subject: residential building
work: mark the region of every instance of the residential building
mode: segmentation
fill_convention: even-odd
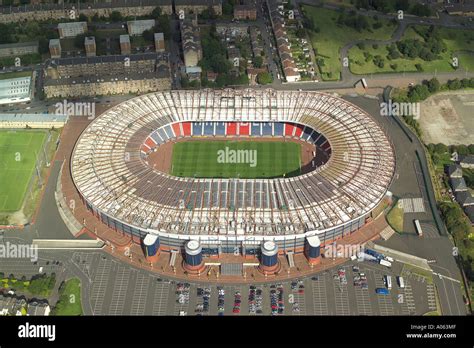
[[[277,44],[278,51],[282,65],[285,78],[287,82],[295,82],[300,80],[301,76],[296,65],[291,53],[289,41],[285,29],[285,22],[280,8],[281,4],[276,0],[266,0],[268,9],[269,9],[272,27]]]
[[[165,50],[165,43],[164,34],[162,33],[155,33],[154,35],[155,51],[158,52],[164,52]]]
[[[174,0],[176,14],[179,15],[184,12],[185,16],[191,14],[199,14],[206,10],[212,8],[216,15],[222,15],[222,0]]]
[[[218,22],[216,25],[216,33],[227,41],[230,41],[237,38],[249,37],[249,25],[246,23],[223,22],[222,22]]]
[[[87,22],[69,22],[65,23],[59,23],[57,28],[58,28],[60,38],[76,37],[78,35],[85,34],[87,31]]]
[[[449,3],[444,7],[446,11],[449,15],[472,16],[474,16],[474,2],[465,2],[461,3]]]
[[[462,178],[462,167],[458,164],[452,164],[447,167],[447,175],[451,178]]]
[[[23,55],[30,54],[38,53],[38,41],[31,42],[26,42],[7,44],[0,44],[0,57],[14,57]]]
[[[463,156],[459,156],[459,163],[462,168],[465,168],[474,169],[474,155],[465,155]]]
[[[95,37],[91,36],[92,37],[85,37],[85,43],[84,41],[86,56],[89,57],[95,57],[96,55],[96,46]]]
[[[257,18],[257,9],[255,4],[253,3],[247,3],[240,5],[241,4],[234,5],[234,19],[241,20],[256,20]]]
[[[466,191],[468,190],[468,188],[464,179],[464,178],[460,177],[462,178],[450,178],[450,184],[452,188],[453,192],[457,192]]]
[[[172,0],[117,0],[97,1],[89,0],[89,2],[72,1],[67,3],[63,1],[58,1],[58,3],[36,4],[29,4],[18,6],[8,6],[0,7],[0,23],[8,23],[32,21],[40,21],[68,19],[71,13],[75,13],[77,19],[82,14],[90,18],[96,15],[103,17],[108,17],[114,11],[118,12],[124,17],[149,15],[156,7],[160,7],[163,14],[169,15],[173,13]]]
[[[56,58],[61,58],[61,53],[62,53],[60,41],[59,39],[51,39],[49,42],[49,50],[51,58],[55,59]]]
[[[44,90],[47,98],[88,96],[135,93],[143,93],[167,89],[171,88],[169,57],[167,53],[145,53],[141,54],[89,57],[65,58],[51,61],[46,68],[46,77],[44,83]],[[124,64],[125,60],[129,64]]]
[[[28,303],[27,316],[49,316],[51,311],[51,309],[48,303],[46,302],[44,302],[32,301]]]
[[[131,54],[131,49],[130,36],[128,35],[120,35],[120,45],[121,53],[122,55],[126,55]]]
[[[128,21],[127,23],[128,33],[131,37],[132,36],[142,35],[144,31],[153,29],[155,25],[156,24],[154,19],[150,19],[148,20],[142,20]]]
[[[474,199],[469,191],[459,191],[461,192],[456,192],[455,195],[457,201],[461,206],[462,207],[471,206],[469,205],[474,205]]]
[[[251,28],[250,26],[250,36],[252,52],[254,56],[260,56],[263,50],[263,43],[262,43],[260,30],[256,27],[252,26]]]
[[[181,33],[184,63],[186,67],[193,67],[198,65],[198,63],[202,58],[202,49],[200,35],[200,31],[199,27],[190,20],[183,20],[181,23]]]
[[[471,225],[474,225],[474,205],[470,205],[466,207],[465,207],[464,211],[469,219],[471,223]]]

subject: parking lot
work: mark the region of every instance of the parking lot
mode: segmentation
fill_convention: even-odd
[[[194,281],[182,282],[164,279],[155,274],[126,265],[103,252],[71,252],[71,261],[85,276],[90,282],[88,297],[94,315],[223,315],[227,316],[260,315],[420,315],[437,309],[436,290],[430,278],[405,269],[402,264],[395,262],[390,269],[375,263],[351,261],[341,266],[304,279],[289,279],[283,282],[262,284],[212,284],[198,283]],[[67,272],[66,265],[42,255],[36,265],[29,260],[9,259],[2,260],[1,271],[8,274],[32,276],[38,273],[39,267],[43,267],[43,272]],[[384,275],[390,275],[393,282],[389,295],[376,294],[375,289],[387,287],[384,281]],[[405,281],[405,288],[400,288],[395,278],[402,274]]]

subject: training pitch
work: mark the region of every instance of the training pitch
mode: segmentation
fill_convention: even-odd
[[[301,144],[290,142],[214,141],[187,141],[177,143],[173,145],[172,165],[171,174],[180,177],[213,178],[242,178],[242,179],[288,177],[299,175],[301,163]]]
[[[46,137],[46,133],[41,131],[0,131],[0,212],[13,212],[20,209],[31,178],[35,170],[35,164],[38,151],[42,151],[41,149]]]

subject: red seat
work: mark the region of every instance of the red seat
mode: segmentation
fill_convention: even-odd
[[[226,124],[226,135],[229,136],[233,136],[237,135],[237,123],[233,122],[230,122]]]
[[[303,132],[304,126],[299,124],[297,124],[295,128],[296,128],[295,131],[295,136],[297,137],[301,137],[301,136]]]
[[[180,125],[182,125],[183,133],[184,136],[191,136],[191,123],[189,122],[184,122]]]
[[[180,125],[179,123],[174,123],[173,125],[172,123],[172,128],[175,135],[175,137],[183,136],[182,135]]]
[[[239,135],[246,135],[246,136],[250,135],[250,123],[246,122],[248,123],[239,123]]]
[[[293,136],[294,129],[295,129],[294,125],[289,123],[285,123],[285,130],[284,132],[285,136]]]
[[[145,142],[145,145],[149,146],[147,147],[151,149],[157,146],[156,142],[150,137],[148,137]]]

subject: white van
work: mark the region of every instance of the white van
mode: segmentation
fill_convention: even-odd
[[[385,275],[385,284],[388,290],[389,288],[389,291],[392,287],[391,275],[390,277],[390,275]]]

